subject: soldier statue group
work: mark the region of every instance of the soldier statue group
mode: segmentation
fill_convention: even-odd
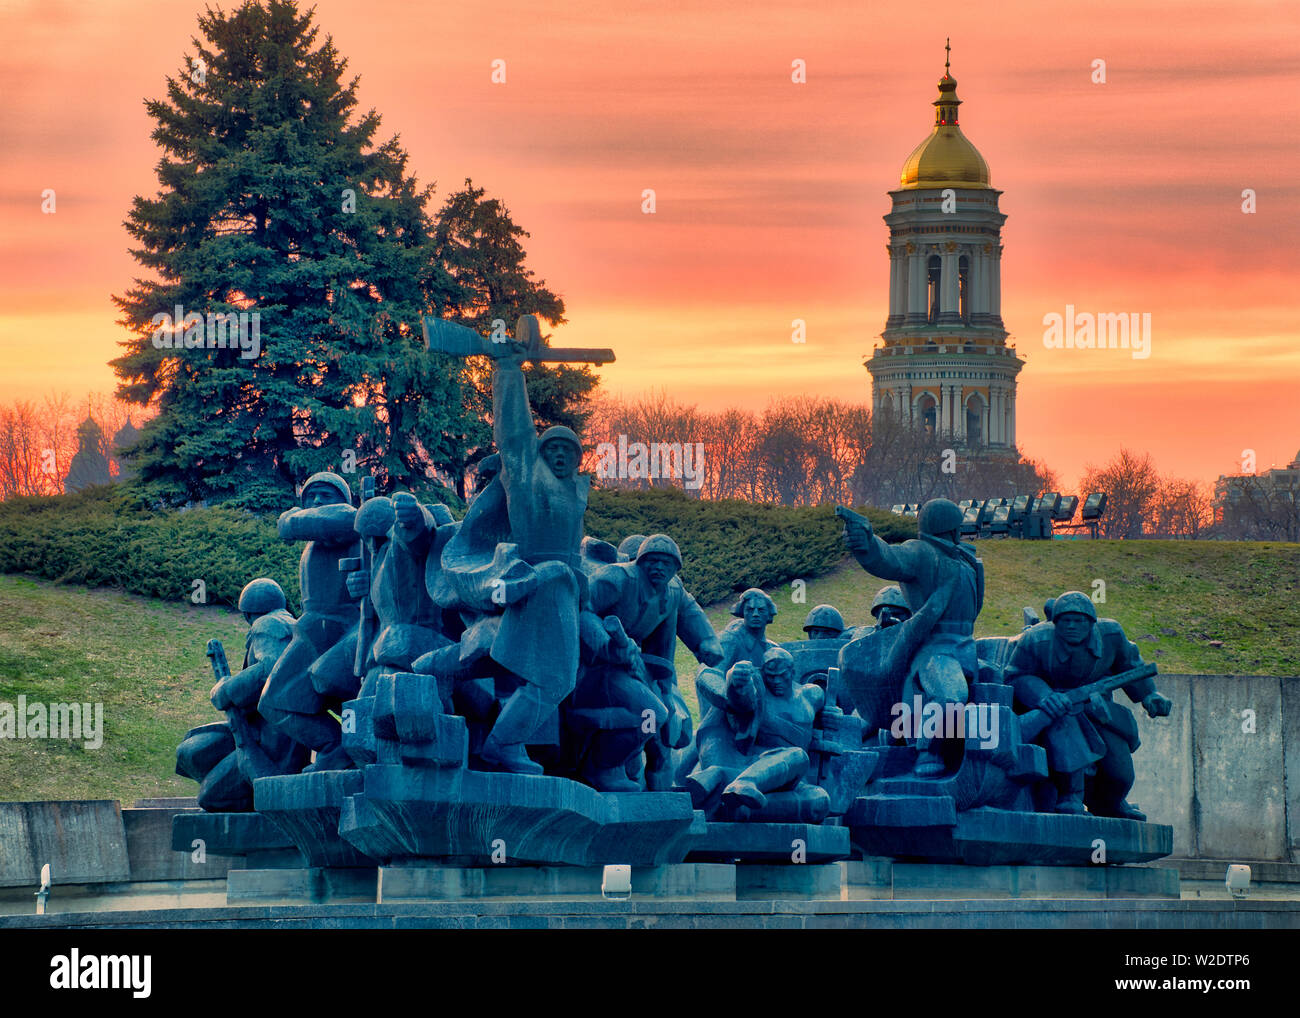
[[[919,538],[891,546],[873,534],[866,518],[841,508],[846,546],[866,572],[898,584],[881,589],[870,608],[872,624],[851,628],[830,604],[813,607],[803,627],[808,640],[779,645],[765,636],[778,608],[763,590],[745,590],[731,611],[736,618],[719,634],[680,579],[682,551],[668,535],[630,536],[618,547],[583,535],[590,479],[577,471],[582,449],[578,435],[561,426],[536,434],[521,367],[529,359],[582,359],[583,352],[542,348],[534,319],[524,316],[512,342],[483,348],[494,356],[493,423],[497,452],[480,463],[474,498],[460,522],[441,504],[422,504],[408,492],[376,496],[365,482],[359,507],[345,478],[325,471],[307,479],[299,505],[279,517],[279,537],[303,544],[300,571],[302,615],[294,620],[275,581],[255,579],[242,592],[238,606],[250,624],[242,670],[231,676],[217,640],[208,648],[218,677],[211,701],[228,719],[190,731],[178,751],[178,772],[200,781],[199,804],[211,812],[253,809],[253,782],[259,777],[352,767],[339,717],[345,703],[372,693],[383,675],[426,675],[445,713],[463,716],[469,731],[469,767],[478,770],[567,777],[604,792],[685,791],[709,818],[822,822],[832,809],[819,758],[831,731],[857,748],[905,743],[915,750],[914,778],[939,779],[953,771],[962,749],[949,736],[920,733],[901,741],[888,730],[890,705],[918,701],[943,709],[967,703],[973,682],[1009,684],[1017,713],[1035,722],[1020,734],[1046,748],[1050,774],[1033,795],[1040,811],[1145,819],[1128,801],[1138,737],[1132,713],[1110,696],[1119,687],[1154,718],[1171,710],[1150,677],[1131,678],[1141,659],[1116,622],[1097,618],[1091,599],[1074,591],[1056,598],[1051,616],[982,656],[972,630],[984,599],[983,565],[971,545],[960,540],[961,511],[943,498],[928,503],[919,514]],[[694,682],[702,717],[697,730],[679,689],[674,659],[678,639],[700,663]],[[1121,687],[1103,680],[1128,675]]]

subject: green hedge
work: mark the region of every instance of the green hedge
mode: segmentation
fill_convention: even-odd
[[[15,498],[0,504],[0,572],[32,574],[61,582],[122,588],[133,593],[173,600],[191,600],[195,579],[205,582],[207,603],[234,604],[245,582],[264,575],[279,581],[295,611],[299,607],[298,568],[301,545],[284,543],[277,538],[274,519],[223,508],[148,511],[111,486],[63,496]],[[670,490],[635,491],[593,491],[587,515],[587,533],[616,544],[631,533],[667,533],[678,542],[684,557],[683,581],[702,603],[714,603],[750,586],[769,586],[825,573],[844,557],[839,525],[829,507],[788,508],[733,501],[704,502]],[[915,535],[915,521],[874,509],[867,511],[881,537],[894,542]]]
[[[630,534],[666,533],[677,541],[683,555],[682,581],[702,604],[713,604],[749,587],[766,587],[823,574],[836,566],[847,552],[840,536],[842,528],[830,507],[784,507],[729,500],[709,501],[691,498],[670,488],[644,491],[606,490],[592,493],[585,525],[589,534],[616,544]],[[877,534],[887,541],[895,542],[916,536],[915,521],[876,509],[865,509]]]

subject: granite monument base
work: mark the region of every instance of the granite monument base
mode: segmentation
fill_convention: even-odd
[[[938,863],[907,863],[875,857],[838,863],[842,873],[845,900],[922,900],[1046,898],[1091,899],[1178,899],[1180,895],[1179,871],[1173,868],[1149,866],[1041,866],[1023,865],[972,866]]]
[[[1017,865],[1078,866],[1151,862],[1173,852],[1173,830],[1171,826],[1105,817],[1023,812],[986,808],[958,811],[952,799],[944,796],[880,796],[860,797],[845,816],[844,822],[851,831],[855,850],[863,856],[887,856],[900,860],[955,863],[977,866]]]

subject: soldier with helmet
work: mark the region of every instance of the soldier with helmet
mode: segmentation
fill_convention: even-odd
[[[306,541],[300,561],[300,587],[304,612],[295,625],[293,638],[271,671],[259,703],[259,713],[296,742],[316,752],[315,770],[350,767],[351,762],[341,747],[341,727],[327,712],[330,705],[314,685],[312,671],[316,662],[353,633],[358,620],[357,600],[347,591],[346,574],[340,571],[339,560],[359,555],[358,537],[354,527],[356,513],[349,484],[333,472],[319,472],[309,477],[302,491],[302,507],[282,513],[277,526],[282,541]]]
[[[488,655],[516,684],[484,740],[479,757],[490,766],[515,773],[542,774],[544,768],[528,756],[526,745],[556,718],[559,705],[576,687],[581,646],[579,617],[587,595],[580,550],[591,478],[577,472],[583,449],[577,435],[565,426],[554,426],[537,436],[521,364],[529,357],[529,346],[518,337],[493,362],[493,431],[502,469],[496,481],[505,504],[487,503],[471,525],[468,515],[458,534],[468,546],[475,543],[474,529],[482,529],[477,542],[485,548],[484,533],[500,534],[487,567],[475,570],[470,560],[458,564],[450,544],[442,557],[444,570],[467,572],[461,580],[480,583],[483,607],[500,612]],[[610,637],[597,627],[586,627],[596,652],[603,651]]]
[[[875,620],[875,629],[885,629],[906,621],[911,617],[912,611],[900,588],[895,585],[887,585],[878,592],[870,608],[870,613]]]
[[[201,782],[197,800],[202,809],[219,812],[239,812],[253,809],[252,781],[259,777],[299,772],[309,759],[309,752],[266,723],[257,711],[258,701],[271,670],[292,639],[295,621],[286,608],[286,599],[281,587],[271,578],[257,578],[242,589],[237,606],[250,628],[246,638],[246,651],[240,671],[217,682],[210,693],[214,708],[226,714],[227,721],[200,726],[188,732],[177,749],[177,773]]]
[[[1004,678],[1014,689],[1018,708],[1039,709],[1053,719],[1038,740],[1046,747],[1058,813],[1081,814],[1086,806],[1093,815],[1141,820],[1147,817],[1125,800],[1135,780],[1131,754],[1141,745],[1132,711],[1113,701],[1111,693],[1095,694],[1081,713],[1073,713],[1065,692],[1142,665],[1139,648],[1127,639],[1116,620],[1098,619],[1090,596],[1073,590],[1056,598],[1050,610],[1051,620],[1034,626],[1019,638]],[[1122,687],[1132,703],[1140,703],[1150,717],[1168,716],[1173,703],[1156,690],[1153,678],[1145,678]]]
[[[836,608],[828,604],[814,606],[807,616],[803,628],[808,640],[835,640],[843,637],[845,628],[843,617]]]
[[[918,517],[919,537],[891,547],[873,533],[867,518],[845,511],[845,540],[858,563],[873,575],[897,581],[913,617],[897,625],[878,628],[847,645],[840,655],[844,677],[865,719],[880,728],[889,725],[888,703],[910,703],[918,693],[925,704],[965,704],[969,698],[969,684],[979,673],[972,626],[982,606],[984,594],[984,569],[971,544],[960,541],[962,510],[948,499],[933,499],[924,505]],[[935,777],[947,770],[943,741],[920,735],[914,742],[918,752],[915,773],[922,777]]]
[[[706,614],[676,576],[683,562],[677,543],[665,534],[654,534],[638,542],[633,561],[608,564],[593,573],[590,580],[590,610],[607,622],[615,618],[631,644],[636,660],[619,664],[612,659],[627,656],[611,645],[600,656],[610,660],[613,667],[589,667],[588,671],[602,672],[609,702],[623,705],[635,715],[635,725],[624,741],[627,751],[614,763],[617,752],[605,759],[606,767],[600,774],[587,775],[595,787],[613,791],[642,787],[640,771],[644,765],[644,784],[654,791],[672,788],[671,750],[684,748],[691,740],[691,717],[678,689],[674,660],[676,642],[679,638],[703,664],[717,664],[724,654]],[[642,724],[645,709],[655,712],[655,726],[648,733]],[[630,774],[625,765],[630,759],[633,765]],[[639,755],[645,746],[644,764]],[[585,689],[574,694],[576,702]]]

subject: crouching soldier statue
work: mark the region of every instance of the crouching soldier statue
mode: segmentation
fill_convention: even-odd
[[[271,578],[258,578],[243,587],[237,606],[250,626],[241,670],[232,676],[220,640],[209,640],[208,654],[218,681],[211,691],[212,704],[226,715],[226,722],[203,725],[187,732],[177,751],[177,773],[199,782],[198,804],[208,812],[243,812],[253,810],[253,781],[261,777],[299,772],[309,761],[310,753],[267,724],[257,711],[258,701],[270,672],[292,639],[295,621],[287,609],[283,589]]]
[[[1031,627],[1019,640],[1005,674],[1007,683],[1013,686],[1018,709],[1030,708],[1031,714],[1022,715],[1022,737],[1031,738],[1033,729],[1045,723],[1038,740],[1047,750],[1049,768],[1056,793],[1055,813],[1082,814],[1086,809],[1094,815],[1144,821],[1145,815],[1125,800],[1135,779],[1131,755],[1141,745],[1132,711],[1112,699],[1111,688],[1121,688],[1152,717],[1169,716],[1173,702],[1155,690],[1153,666],[1144,666],[1137,646],[1128,640],[1116,620],[1097,618],[1091,598],[1080,592],[1069,592],[1056,599],[1050,620]]]
[[[698,733],[699,763],[683,783],[697,809],[704,810],[709,819],[820,823],[830,811],[829,793],[808,781],[815,718],[824,706],[824,691],[815,685],[795,683],[793,656],[780,647],[767,651],[760,666],[743,660],[732,667],[723,680],[715,669],[703,670],[699,685],[707,713]]]

